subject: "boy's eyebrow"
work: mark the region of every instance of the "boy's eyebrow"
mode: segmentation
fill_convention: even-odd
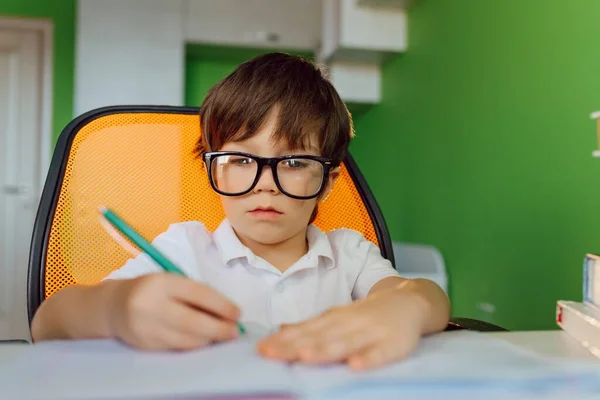
[[[286,151],[287,153],[292,154],[305,154],[320,153],[318,149],[311,147],[312,148],[302,149],[291,149],[288,151]]]
[[[321,154],[318,148],[314,147],[306,148],[305,149],[299,148],[295,148],[284,147],[280,148],[275,148],[277,154],[281,156],[282,155],[295,155],[293,154],[302,155],[319,155]],[[233,151],[240,151],[252,154],[258,155],[255,148],[244,143],[238,142],[231,142],[235,150]]]
[[[278,152],[288,154],[306,154],[315,153],[320,154],[320,152],[319,148],[315,146],[297,147],[290,147],[286,146],[282,146],[278,148]]]

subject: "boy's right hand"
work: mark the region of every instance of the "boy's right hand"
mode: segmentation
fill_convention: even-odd
[[[182,276],[165,273],[156,273],[124,281],[115,290],[108,319],[111,332],[126,343],[138,348],[162,350],[167,349],[182,350],[202,347],[212,342],[229,340],[238,337],[236,322],[241,311],[229,300],[209,287]]]

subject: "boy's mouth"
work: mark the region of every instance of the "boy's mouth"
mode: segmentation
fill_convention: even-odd
[[[250,215],[251,215],[260,219],[275,219],[282,215],[283,213],[279,211],[272,207],[258,207],[254,209],[249,211]]]

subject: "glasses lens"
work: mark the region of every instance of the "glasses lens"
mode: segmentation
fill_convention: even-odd
[[[212,179],[218,190],[226,194],[235,194],[247,191],[251,186],[257,174],[257,165],[256,161],[248,157],[237,155],[220,155],[213,158],[211,165]]]
[[[315,195],[320,189],[323,183],[324,177],[324,168],[323,164],[316,160],[299,158],[281,160],[277,165],[277,173],[280,185],[284,191],[293,196],[306,197]]]

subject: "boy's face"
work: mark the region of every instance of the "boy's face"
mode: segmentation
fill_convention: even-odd
[[[289,197],[280,191],[276,184],[270,167],[266,166],[261,172],[258,182],[249,193],[239,196],[221,196],[224,211],[236,232],[241,238],[263,244],[277,244],[306,233],[310,218],[319,200],[324,199],[332,188],[334,180],[338,175],[337,169],[331,171],[325,183],[325,188],[319,197],[306,200],[300,200]],[[317,146],[311,146],[306,150],[291,149],[285,141],[273,142],[272,137],[277,121],[277,114],[275,111],[253,137],[243,141],[226,143],[219,151],[238,151],[264,157],[274,157],[293,154],[298,155],[310,155],[321,156]]]

